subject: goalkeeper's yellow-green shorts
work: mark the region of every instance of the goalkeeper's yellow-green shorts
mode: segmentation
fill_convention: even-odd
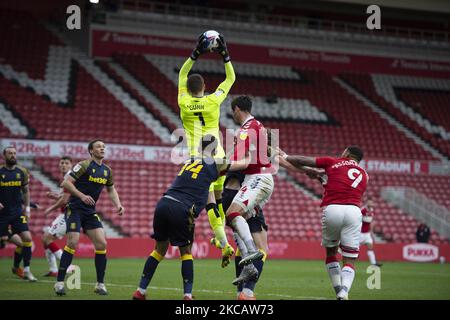
[[[220,177],[210,185],[209,192],[217,191],[221,191],[223,190],[223,186],[226,178],[226,176],[222,176]]]

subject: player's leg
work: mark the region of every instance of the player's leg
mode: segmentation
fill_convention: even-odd
[[[37,280],[31,272],[30,268],[32,256],[32,237],[30,232],[28,228],[27,217],[24,215],[17,216],[12,222],[11,225],[12,232],[19,235],[22,241],[22,253],[24,268],[24,279],[26,279],[33,282]]]
[[[222,249],[226,246],[227,242],[226,235],[225,236],[224,226],[217,207],[215,196],[213,188],[214,187],[213,182],[210,186],[206,208],[209,223],[213,232],[215,237],[211,241],[216,247]]]
[[[68,208],[65,215],[66,223],[66,232],[67,230],[66,244],[63,250],[58,271],[57,280],[54,287],[56,295],[65,295],[64,282],[68,267],[72,264],[73,257],[76,251],[78,244],[80,236],[81,224],[81,218],[79,212],[74,212],[69,208]]]
[[[150,254],[145,263],[139,285],[137,289],[132,296],[133,300],[146,300],[146,294],[147,288],[150,283],[157,268],[160,262],[163,260],[169,246],[169,240],[163,241],[157,241],[154,250]]]
[[[224,189],[222,193],[222,197],[223,209],[227,211],[231,205],[233,200],[238,192],[240,187],[240,184],[238,180],[233,178],[227,180],[227,184]],[[240,263],[242,256],[241,250],[243,250],[245,254],[247,251],[246,247],[243,243],[239,243],[243,240],[239,236],[236,231],[233,231],[233,237],[237,247],[234,262],[235,260],[235,269],[236,279],[239,277],[242,271],[243,267]],[[237,286],[237,291],[238,297],[243,287],[243,282],[239,282]]]
[[[79,231],[77,232],[76,230],[67,232],[67,237],[66,244],[63,250],[63,254],[62,254],[58,271],[57,280],[55,284],[55,293],[58,295],[65,295],[64,282],[68,267],[72,264],[73,257],[76,251],[77,246],[79,241],[80,235]]]
[[[49,247],[49,245],[54,244],[57,248],[57,245],[52,241],[54,241],[54,237],[48,231],[45,231],[41,239],[45,252],[45,254],[48,264],[49,268],[49,272],[43,276],[49,277],[50,276],[56,276],[58,271],[57,260],[56,262],[57,259],[55,255]],[[58,246],[60,253],[59,261],[60,260],[62,253],[62,249],[61,251]]]
[[[341,242],[340,246],[342,251],[343,261],[343,265],[341,273],[341,290],[337,295],[337,299],[344,300],[348,299],[348,295],[355,277],[355,263],[359,253],[360,233],[362,221],[362,216],[360,208],[350,205],[345,206],[345,213],[343,226],[341,230]]]
[[[57,273],[57,260],[61,260],[62,255],[62,251],[59,247],[54,241],[58,238],[64,237],[66,230],[66,224],[65,220],[64,215],[60,214],[55,218],[50,227],[45,228],[45,232],[42,238],[43,245],[45,250],[47,259],[49,263],[49,268],[50,272],[46,276],[53,276],[54,273]]]
[[[132,297],[133,300],[145,300],[147,288],[160,262],[163,260],[169,246],[169,231],[168,227],[169,223],[168,217],[171,213],[171,205],[175,205],[174,201],[164,198],[162,198],[157,204],[155,210],[153,222],[153,228],[154,232],[151,237],[157,242],[154,249],[146,260],[138,288],[134,293]]]
[[[13,235],[11,231],[8,236],[8,242],[12,243],[17,246],[16,247],[14,254],[12,273],[16,275],[21,278],[24,278],[24,271],[20,266],[20,264],[23,258],[22,251],[22,249],[23,245],[22,240],[19,235],[15,234],[14,233]]]
[[[248,255],[243,257],[240,264],[248,264],[256,260],[262,259],[263,253],[258,251],[251,235],[251,232],[246,219],[250,218],[254,213],[254,208],[258,205],[262,208],[269,199],[273,191],[274,186],[273,177],[270,175],[251,175],[246,177],[241,187],[227,211],[227,221],[233,228],[237,232],[248,252]]]
[[[214,194],[216,201],[218,211],[222,220],[222,224],[225,225],[226,221],[225,212],[223,206],[222,199],[222,195],[224,187],[224,183],[226,178],[225,176],[221,176],[213,183],[214,187]]]
[[[179,247],[180,253],[180,258],[182,262],[181,271],[183,282],[183,289],[184,295],[183,300],[193,300],[192,294],[194,277],[194,268],[193,257],[191,251],[192,244],[186,245],[188,246]]]
[[[326,269],[330,279],[333,288],[336,294],[341,290],[341,269],[339,261],[337,258],[338,247],[340,238],[340,234],[344,218],[344,214],[340,205],[330,205],[325,208],[324,209],[322,217],[322,246],[324,246],[326,251],[326,257],[325,261]]]
[[[381,264],[378,264],[376,258],[375,253],[373,247],[373,239],[370,233],[367,233],[366,239],[365,243],[367,247],[367,254],[371,265],[381,266]]]
[[[326,250],[326,258],[325,263],[327,271],[328,272],[331,283],[336,295],[341,289],[341,268],[338,258],[337,260],[338,246],[334,246],[336,247],[327,247]]]
[[[249,224],[252,232],[252,236],[259,251],[261,251],[264,255],[262,259],[253,262],[253,265],[258,272],[256,277],[245,282],[243,286],[241,298],[247,300],[255,300],[254,292],[257,281],[260,279],[268,252],[269,248],[268,247],[267,226],[264,219],[263,215],[261,214],[249,220]]]
[[[104,283],[104,279],[107,263],[107,245],[106,236],[102,225],[99,217],[96,213],[93,216],[87,217],[83,219],[82,224],[83,228],[90,239],[94,245],[95,251],[95,262],[96,274],[97,282],[95,286],[94,292],[100,295],[107,295],[107,290]]]

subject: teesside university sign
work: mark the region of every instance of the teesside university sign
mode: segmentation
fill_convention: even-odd
[[[0,147],[13,146],[17,149],[18,156],[25,157],[59,157],[65,155],[78,159],[89,157],[86,142],[49,141],[41,140],[13,139],[0,139]],[[163,147],[136,145],[107,144],[106,158],[110,160],[139,161],[167,162],[174,158],[173,154],[179,154],[180,149],[176,149],[171,147]],[[440,163],[425,161],[404,160],[370,159],[361,161],[361,166],[369,172],[373,172],[397,174],[433,174],[430,170],[431,163],[435,167],[440,165]]]

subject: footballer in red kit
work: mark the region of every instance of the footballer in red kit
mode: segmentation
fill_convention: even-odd
[[[245,176],[240,188],[233,200],[226,213],[227,218],[227,222],[233,229],[235,239],[242,257],[240,265],[245,266],[242,270],[241,274],[238,278],[244,282],[253,278],[258,272],[252,262],[260,261],[264,261],[267,254],[263,249],[256,246],[249,227],[247,220],[257,214],[255,208],[263,208],[270,198],[274,189],[273,169],[268,154],[268,143],[267,132],[262,123],[255,119],[251,114],[252,106],[252,100],[247,96],[239,96],[232,101],[231,105],[234,121],[241,126],[235,140],[233,161],[237,161],[250,155],[251,162],[249,166],[242,172]],[[233,283],[237,283],[236,279]]]
[[[361,209],[362,215],[362,225],[360,237],[360,245],[367,245],[367,254],[371,265],[381,266],[382,264],[377,263],[377,262],[373,246],[374,241],[373,240],[372,229],[373,227],[374,209],[373,199],[368,199],[366,205]]]
[[[323,209],[322,224],[322,244],[326,250],[326,267],[338,300],[346,300],[355,276],[354,264],[359,254],[360,234],[362,222],[362,216],[360,208],[362,200],[369,178],[365,170],[358,165],[363,157],[363,152],[358,146],[348,146],[339,158],[323,157],[289,156],[278,148],[281,166],[285,162],[313,177],[315,175],[309,171],[305,172],[305,169],[319,168],[324,170],[323,172],[317,171],[316,177],[322,175],[324,191],[321,205]],[[342,271],[336,255],[340,246],[343,258],[343,266]]]

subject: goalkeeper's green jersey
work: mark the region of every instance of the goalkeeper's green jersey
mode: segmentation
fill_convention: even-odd
[[[189,58],[180,69],[179,79],[178,104],[180,108],[180,115],[186,135],[188,147],[190,151],[190,156],[196,156],[199,152],[199,145],[201,137],[210,134],[215,136],[220,143],[219,132],[220,106],[225,99],[229,91],[235,80],[235,74],[231,62],[225,63],[226,78],[217,88],[214,93],[200,97],[194,97],[187,91],[187,82],[188,74],[192,67],[195,61]],[[219,142],[216,157],[225,157],[224,150]]]

